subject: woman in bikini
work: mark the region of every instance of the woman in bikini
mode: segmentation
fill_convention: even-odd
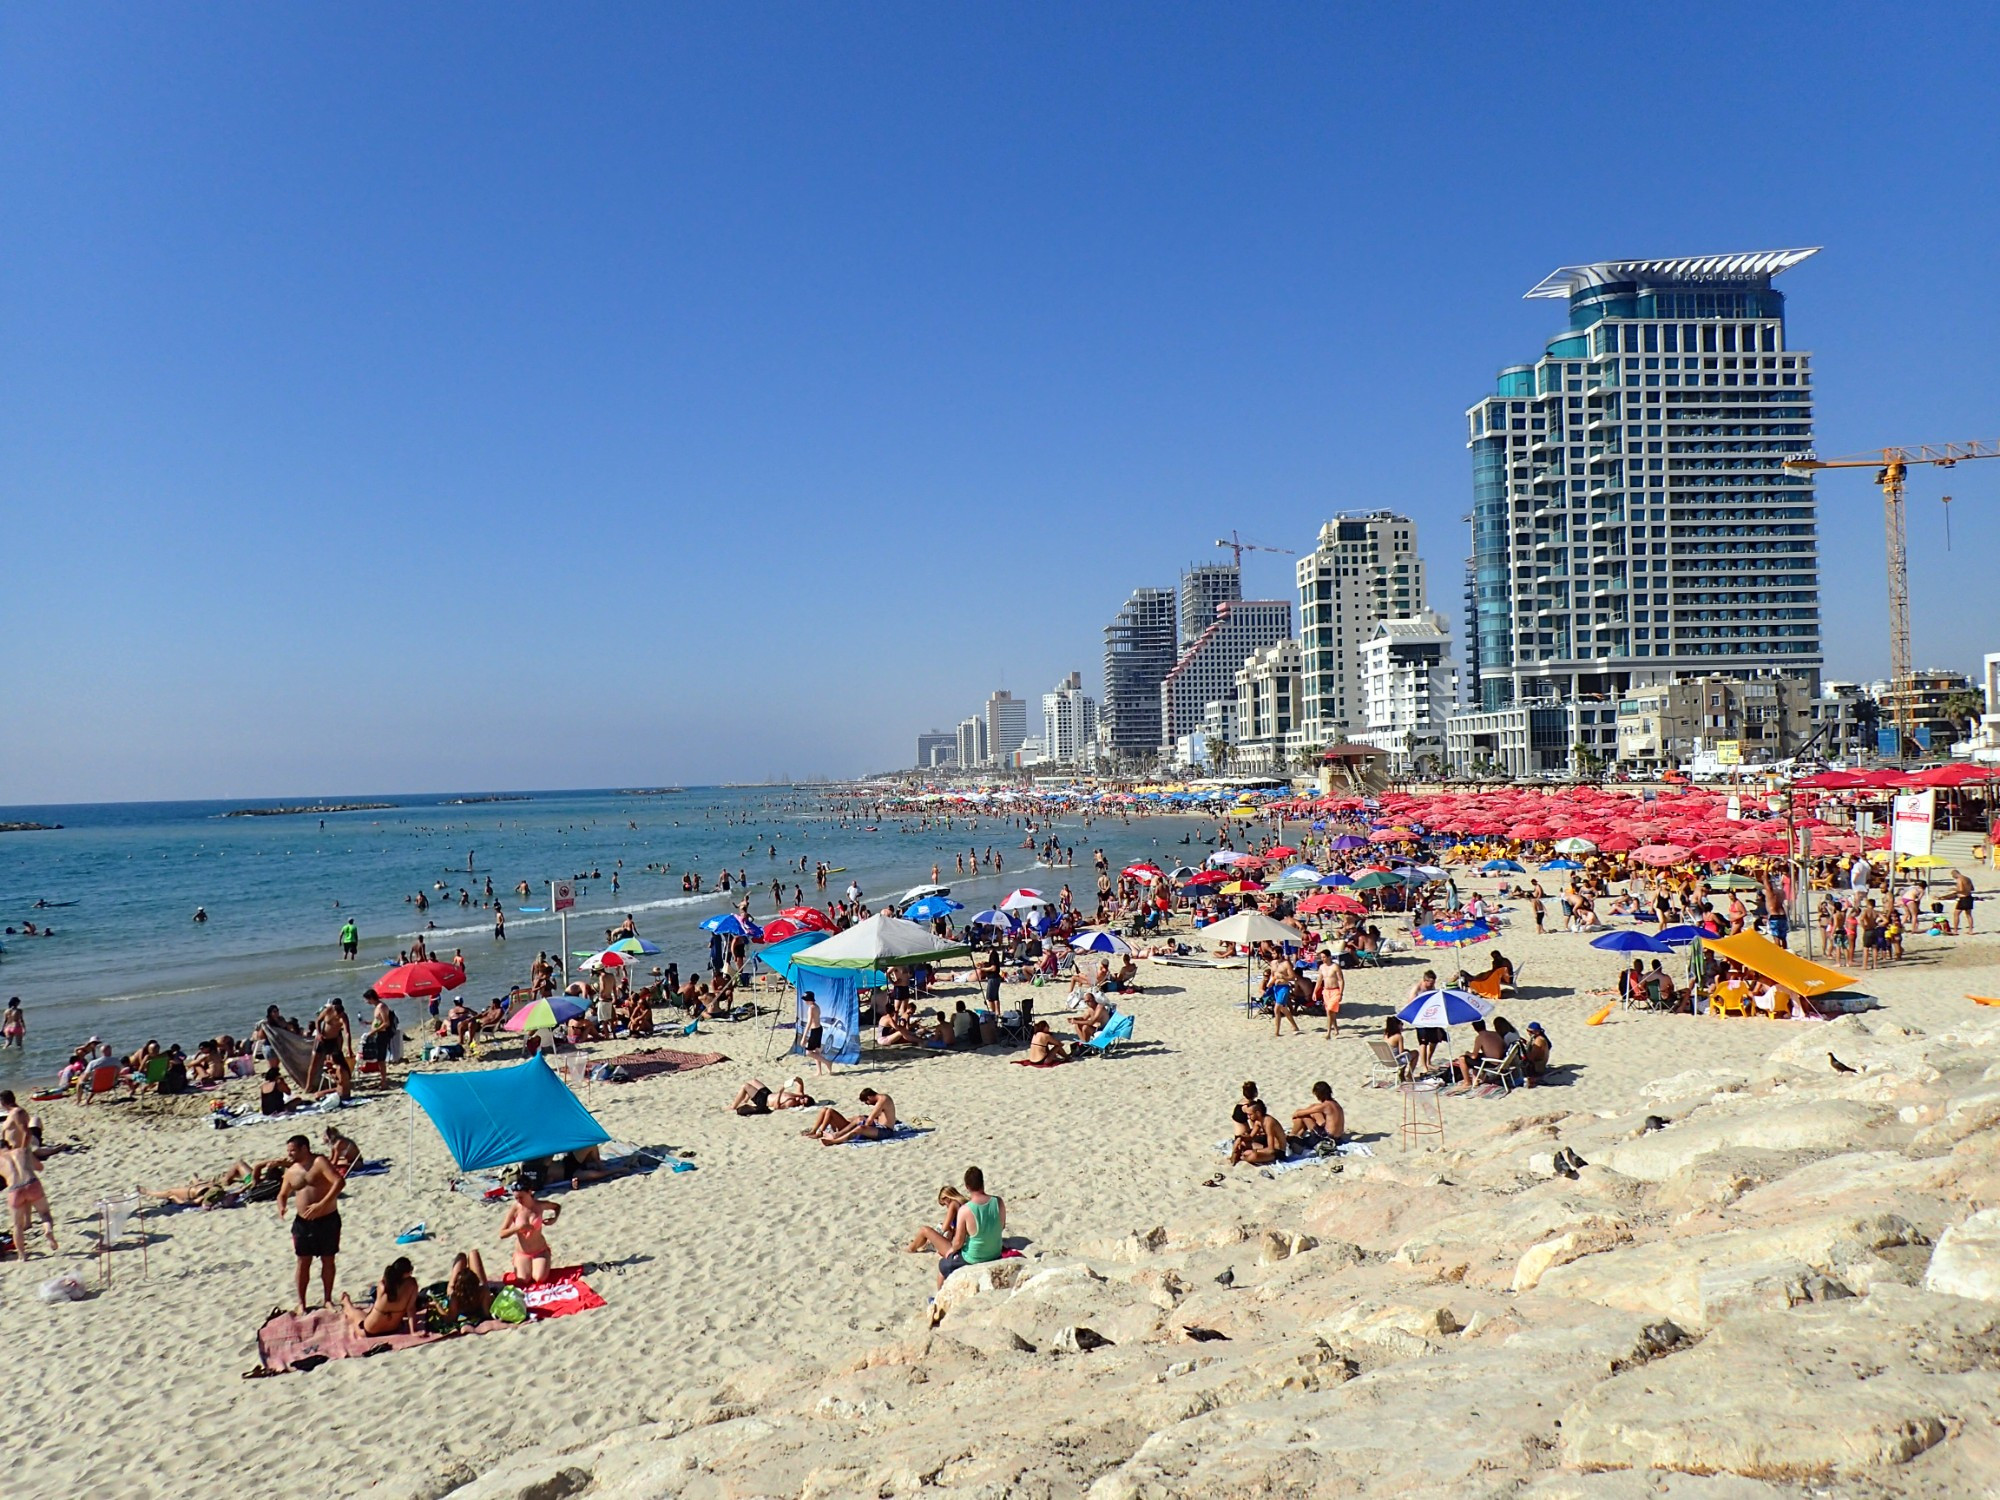
[[[414,1277],[412,1262],[406,1257],[399,1257],[385,1267],[372,1304],[364,1308],[358,1306],[343,1292],[341,1300],[342,1311],[352,1332],[366,1336],[381,1336],[399,1332],[415,1332],[414,1315],[420,1298],[420,1288]]]
[[[325,1152],[331,1166],[343,1178],[349,1175],[362,1159],[359,1145],[335,1126],[328,1125],[324,1132],[326,1145]]]
[[[27,1235],[35,1213],[39,1212],[43,1220],[51,1254],[57,1252],[54,1218],[45,1189],[38,1175],[37,1160],[24,1130],[17,1125],[10,1130],[6,1144],[0,1151],[0,1178],[4,1178],[13,1229],[14,1248],[21,1262],[27,1261]]]
[[[516,1241],[511,1260],[516,1280],[525,1284],[538,1284],[546,1280],[552,1263],[552,1253],[544,1235],[545,1226],[554,1224],[560,1218],[561,1208],[557,1204],[537,1198],[531,1189],[522,1187],[517,1189],[501,1228],[500,1239]]]
[[[905,1248],[906,1253],[926,1251],[941,1257],[951,1253],[953,1232],[958,1211],[966,1201],[965,1195],[956,1188],[948,1185],[940,1188],[936,1201],[944,1211],[944,1219],[941,1228],[920,1227]]]

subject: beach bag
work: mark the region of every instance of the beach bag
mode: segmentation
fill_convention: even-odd
[[[49,1303],[83,1300],[88,1294],[83,1282],[72,1274],[64,1274],[42,1283],[37,1290],[42,1302]]]
[[[491,1306],[491,1315],[497,1320],[507,1323],[521,1323],[527,1321],[528,1309],[524,1296],[518,1288],[506,1285],[495,1292]]]

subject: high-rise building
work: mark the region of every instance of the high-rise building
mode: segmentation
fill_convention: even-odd
[[[1104,630],[1104,697],[1100,718],[1100,744],[1112,755],[1151,756],[1163,742],[1160,715],[1160,684],[1175,663],[1176,651],[1175,593],[1170,589],[1138,588]]]
[[[1456,703],[1456,672],[1450,660],[1450,631],[1445,619],[1429,610],[1420,614],[1379,620],[1361,650],[1365,724],[1353,738],[1387,752],[1390,773],[1405,774],[1425,760],[1433,761],[1439,770],[1445,765],[1447,724]]]
[[[1286,639],[1252,652],[1234,674],[1234,744],[1236,768],[1250,771],[1267,770],[1286,763],[1302,694],[1301,655],[1298,641]]]
[[[1027,700],[1014,698],[1009,690],[1001,689],[991,693],[983,711],[986,729],[986,751],[988,760],[1003,765],[1011,764],[1014,753],[1028,736]]]
[[[1072,672],[1050,692],[1042,696],[1042,746],[1045,757],[1052,762],[1065,765],[1080,765],[1087,759],[1090,740],[1097,721],[1097,704],[1083,690],[1080,672]]]
[[[983,766],[989,758],[987,721],[982,714],[974,714],[960,721],[956,729],[957,761],[961,768],[970,769]]]
[[[1678,259],[1604,262],[1559,268],[1526,296],[1567,300],[1568,324],[1534,361],[1502,369],[1494,392],[1469,408],[1469,446],[1473,455],[1474,710],[1496,711],[1517,703],[1586,700],[1612,706],[1627,689],[1689,675],[1793,674],[1816,684],[1821,661],[1814,493],[1809,475],[1785,471],[1783,461],[1813,446],[1811,357],[1787,345],[1784,300],[1771,280],[1816,252],[1794,249]],[[1615,746],[1615,712],[1594,714],[1585,749],[1608,755]]]
[[[1321,526],[1316,549],[1295,564],[1300,606],[1301,669],[1304,698],[1300,719],[1305,742],[1328,745],[1350,737],[1364,722],[1359,655],[1379,619],[1416,614],[1428,608],[1424,566],[1416,551],[1414,522],[1387,511],[1339,515]]]
[[[1182,573],[1179,585],[1179,638],[1182,643],[1191,642],[1213,622],[1219,604],[1241,600],[1241,570],[1236,564],[1203,564],[1190,567]]]
[[[1291,608],[1288,601],[1237,601],[1217,604],[1215,618],[1201,634],[1189,642],[1159,686],[1160,737],[1156,746],[1171,756],[1178,740],[1199,726],[1205,706],[1210,700],[1235,697],[1235,674],[1249,654],[1291,636]]]
[[[918,769],[927,769],[951,763],[957,756],[957,734],[934,730],[919,733],[917,740],[917,756],[915,764]]]

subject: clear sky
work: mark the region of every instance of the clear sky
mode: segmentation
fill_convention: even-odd
[[[1462,413],[1504,364],[1534,357],[1562,311],[1519,294],[1562,262],[1819,244],[1825,252],[1785,277],[1793,344],[1817,352],[1819,451],[2000,436],[2000,162],[1993,7],[1472,5],[122,6],[64,3],[0,8],[0,629],[0,802],[748,779],[907,765],[918,729],[952,724],[998,685],[1036,696],[1072,667],[1099,678],[1102,625],[1135,584],[1168,582],[1225,531],[1301,551],[1333,510],[1390,506],[1416,516],[1436,606],[1456,614],[1471,492]],[[1969,669],[1999,644],[2000,460],[1914,478],[1911,535],[1917,664]],[[1828,675],[1879,676],[1887,659],[1879,497],[1861,473],[1821,482]],[[1255,554],[1249,591],[1290,596],[1289,559]]]

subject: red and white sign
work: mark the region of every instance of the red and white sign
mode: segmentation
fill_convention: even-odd
[[[1894,797],[1891,843],[1891,852],[1897,855],[1919,857],[1931,854],[1934,823],[1935,790],[1927,789],[1921,792]]]
[[[575,908],[576,898],[574,883],[570,881],[550,881],[551,898],[550,909],[554,912],[560,913]]]

